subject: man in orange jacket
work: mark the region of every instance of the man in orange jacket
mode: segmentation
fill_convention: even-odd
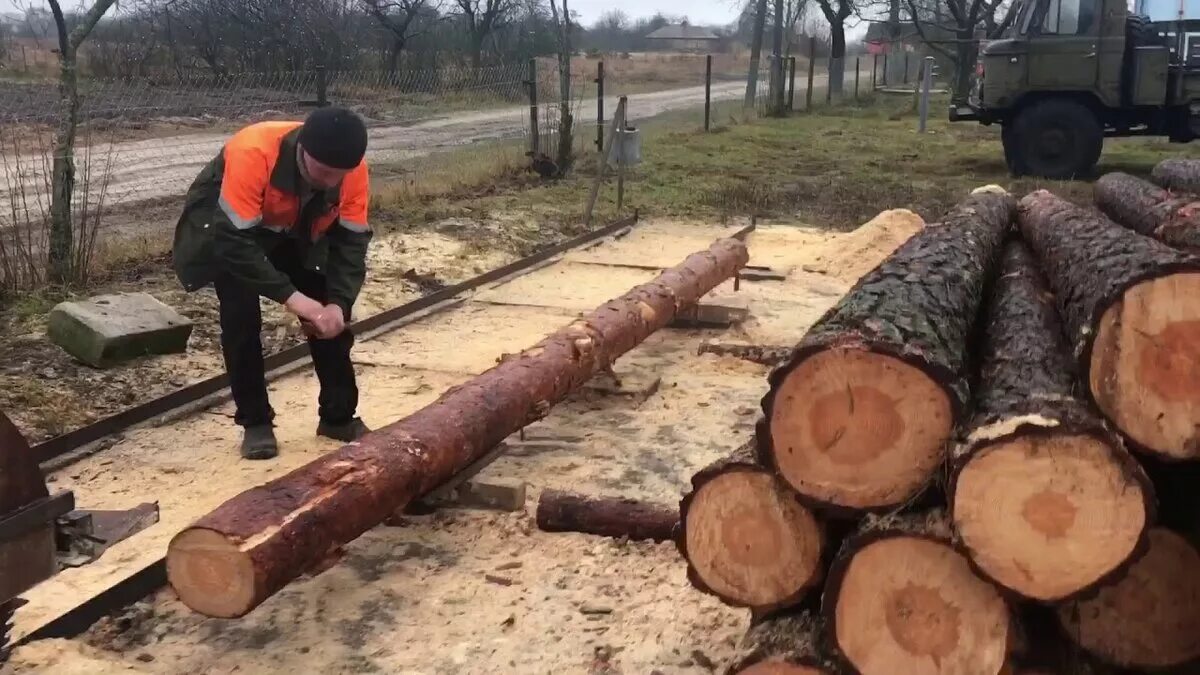
[[[366,161],[367,132],[362,119],[344,108],[328,107],[313,112],[304,122],[264,122],[250,125],[234,134],[197,177],[188,191],[186,207],[176,227],[172,261],[179,279],[189,292],[213,283],[220,305],[221,345],[236,410],[235,421],[245,429],[240,453],[250,460],[276,457],[278,448],[273,429],[274,412],[268,400],[261,340],[260,296],[278,302],[299,318],[306,335],[320,385],[318,434],[348,443],[369,431],[356,413],[358,394],[350,353],[354,340],[347,324],[365,277],[367,247],[372,235],[367,218],[369,191]]]

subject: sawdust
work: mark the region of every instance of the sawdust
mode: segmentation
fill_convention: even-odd
[[[661,330],[618,361],[617,376],[657,376],[662,383],[649,399],[580,392],[506,443],[510,447],[479,479],[526,480],[532,493],[524,511],[510,514],[444,510],[429,516],[407,516],[399,526],[379,526],[347,545],[341,563],[315,577],[299,580],[244,618],[230,621],[206,619],[182,607],[168,588],[102,622],[76,640],[33,643],[14,652],[14,673],[347,672],[430,673],[709,673],[732,658],[749,616],[691,588],[673,544],[631,543],[583,535],[542,533],[532,521],[538,494],[545,488],[635,498],[675,506],[694,472],[751,437],[768,367],[732,358],[695,354],[705,340],[793,343],[846,290],[846,282],[801,269],[838,248],[864,258],[875,254],[837,244],[847,237],[799,227],[763,226],[748,238],[752,263],[788,272],[782,281],[742,282],[736,296],[751,307],[751,320],[726,330]],[[243,489],[277,476],[335,447],[311,437],[317,384],[308,368],[272,384],[284,454],[272,463],[250,463],[237,459],[228,403],[170,425],[134,430],[102,453],[51,476],[58,486],[72,488],[86,508],[122,508],[153,495],[162,507],[162,522],[83,568],[67,572],[31,591],[16,623],[22,633],[161,556],[169,537],[187,522]],[[425,405],[445,389],[490,366],[502,354],[525,348],[578,312],[627,289],[627,274],[564,276],[562,270],[601,263],[606,249],[589,250],[594,260],[555,263],[521,278],[527,289],[547,301],[556,287],[562,296],[546,308],[492,303],[486,295],[362,344],[354,351],[362,372],[363,417],[376,427]],[[729,231],[724,227],[678,229],[660,222],[653,237],[640,232],[637,248],[649,254],[695,236],[710,240]],[[711,294],[714,302],[735,293],[729,281]]]
[[[818,255],[816,262],[806,267],[808,271],[826,274],[851,284],[878,265],[883,259],[925,226],[925,222],[918,214],[906,209],[895,209],[882,212],[844,237],[832,238],[823,252]]]

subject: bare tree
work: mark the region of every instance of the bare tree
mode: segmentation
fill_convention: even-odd
[[[379,23],[388,33],[390,37],[387,60],[389,77],[394,80],[396,75],[400,56],[410,40],[428,30],[419,20],[423,15],[431,10],[437,11],[436,0],[359,0],[365,11]]]
[[[485,42],[492,33],[504,25],[517,5],[516,0],[454,0],[465,23],[470,37],[471,63],[473,68],[478,69],[482,66],[482,56]]]
[[[989,38],[997,37],[1006,30],[1013,19],[1015,4],[1002,0],[928,0],[924,3],[917,0],[906,0],[909,18],[921,39],[927,46],[951,60],[955,68],[954,101],[960,101],[966,98],[969,92],[972,67],[976,59],[979,33]]]
[[[751,52],[749,70],[744,101],[744,107],[753,107],[757,91],[757,83],[760,65],[761,50],[767,11],[767,0],[754,0],[755,4],[753,34],[751,44]]]
[[[559,139],[555,162],[560,174],[567,171],[571,163],[573,152],[573,119],[570,106],[571,98],[571,20],[567,0],[561,0],[561,11],[555,0],[548,0],[558,40],[557,57],[560,86],[560,102]]]
[[[51,223],[49,258],[51,278],[60,283],[68,283],[72,278],[72,248],[73,238],[72,201],[75,182],[75,165],[74,148],[79,118],[80,100],[78,92],[77,54],[79,49],[101,18],[117,0],[98,0],[82,16],[68,33],[67,20],[58,0],[48,0],[54,17],[58,40],[60,112],[60,118],[55,137],[52,170]]]
[[[844,88],[844,62],[846,50],[845,25],[846,20],[854,13],[854,0],[816,0],[829,25],[831,40],[831,50],[829,62],[828,85],[833,96],[840,96]]]

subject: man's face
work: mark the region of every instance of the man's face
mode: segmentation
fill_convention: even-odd
[[[349,170],[330,167],[314,159],[306,152],[301,149],[301,155],[305,177],[314,187],[321,189],[327,189],[335,187],[340,183]]]

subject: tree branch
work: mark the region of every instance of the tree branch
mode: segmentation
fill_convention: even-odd
[[[72,49],[77,50],[96,26],[99,21],[112,5],[115,4],[116,0],[97,0],[90,10],[85,14],[80,23],[71,32],[69,38]],[[51,4],[57,6],[57,0]]]
[[[947,49],[930,41],[922,26],[922,22],[919,18],[919,14],[914,0],[906,0],[912,16],[912,22],[914,27],[923,43],[930,48],[946,57],[956,64],[958,63],[957,53]]]

